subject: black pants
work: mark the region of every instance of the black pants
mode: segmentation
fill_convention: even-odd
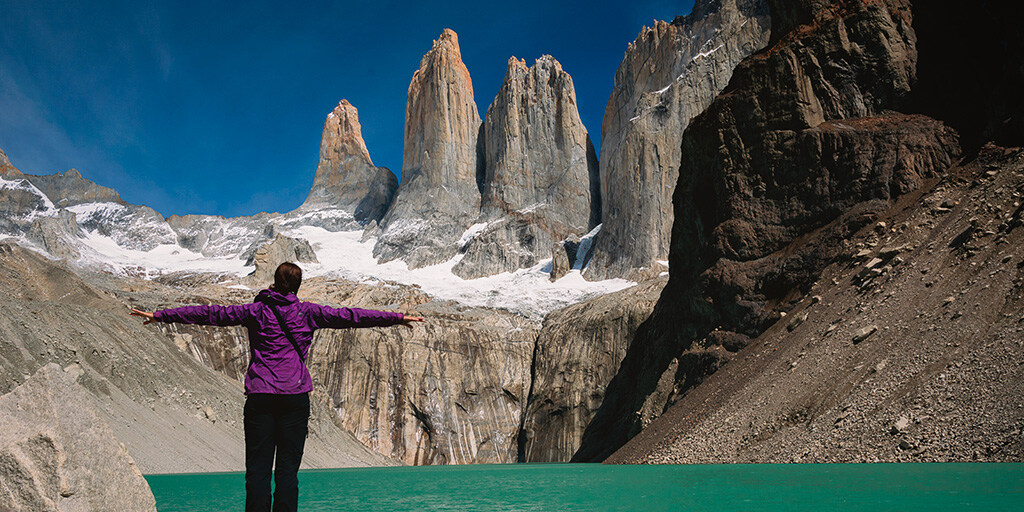
[[[276,453],[276,467],[274,471],[275,490],[273,497],[273,512],[288,512],[297,510],[298,492],[297,472],[300,465],[307,433],[310,410],[309,393],[291,395],[251,394],[247,396],[244,408],[244,427],[246,450],[246,512],[271,512],[271,474]]]

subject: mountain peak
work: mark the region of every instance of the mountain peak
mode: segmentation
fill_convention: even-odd
[[[0,175],[22,176],[22,174],[19,170],[12,165],[9,159],[2,149],[0,149]]]
[[[338,207],[351,213],[356,222],[363,223],[380,219],[389,205],[397,185],[397,178],[389,169],[374,166],[362,137],[357,108],[343,98],[328,115],[324,124],[318,165],[313,185],[304,206],[327,205]]]

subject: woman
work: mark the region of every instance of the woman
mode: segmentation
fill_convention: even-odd
[[[282,263],[276,270],[272,287],[259,293],[253,303],[233,306],[192,306],[149,312],[132,309],[131,315],[146,317],[145,325],[152,321],[223,326],[245,325],[249,331],[250,361],[245,380],[244,428],[246,449],[246,511],[271,511],[270,478],[276,450],[275,485],[273,511],[296,511],[298,494],[297,477],[307,433],[310,407],[309,393],[312,389],[311,377],[305,363],[315,329],[404,325],[412,329],[412,322],[423,322],[423,318],[398,313],[350,308],[333,308],[309,302],[300,302],[296,297],[302,278],[301,268],[292,263]]]

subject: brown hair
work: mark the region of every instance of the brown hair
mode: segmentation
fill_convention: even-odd
[[[302,281],[302,272],[300,267],[290,262],[280,263],[275,272],[272,289],[277,292],[282,294],[297,293]]]

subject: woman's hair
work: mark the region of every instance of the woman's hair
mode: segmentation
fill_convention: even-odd
[[[302,272],[300,267],[290,262],[286,262],[279,265],[275,272],[272,288],[276,292],[284,294],[293,293],[297,293],[302,281]]]

